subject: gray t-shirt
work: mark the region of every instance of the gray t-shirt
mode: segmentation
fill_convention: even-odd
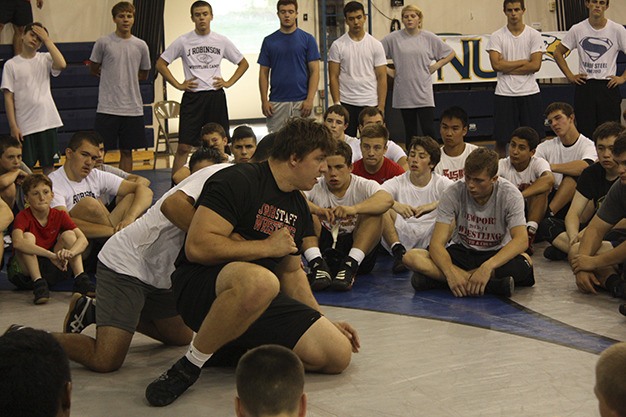
[[[124,39],[113,33],[97,39],[90,57],[90,61],[101,65],[98,105],[97,112],[106,114],[122,116],[143,116],[143,103],[139,86],[138,74],[140,70],[147,71],[151,68],[148,46],[144,41],[134,36]]]
[[[520,191],[506,179],[499,177],[494,185],[494,189],[488,201],[482,206],[476,203],[469,193],[464,179],[456,182],[447,189],[442,196],[439,203],[436,222],[449,224],[455,219],[456,225],[451,241],[477,251],[489,251],[498,250],[511,240],[509,232],[511,228],[526,224],[524,212],[524,200]]]
[[[604,201],[598,210],[597,214],[600,219],[607,223],[614,225],[626,217],[626,184],[622,184],[619,178],[611,187],[608,192]]]

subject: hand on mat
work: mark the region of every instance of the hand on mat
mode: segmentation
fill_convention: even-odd
[[[576,283],[580,291],[584,293],[591,293],[596,294],[597,292],[594,286],[599,286],[600,283],[593,273],[584,271],[576,273]]]
[[[350,341],[352,346],[352,353],[358,353],[360,346],[360,342],[358,334],[356,330],[349,323],[345,322],[332,322]]]

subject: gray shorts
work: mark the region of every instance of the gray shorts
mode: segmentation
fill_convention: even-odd
[[[290,117],[301,117],[301,110],[303,101],[289,102],[277,102],[271,101],[270,103],[273,109],[273,113],[272,117],[266,119],[266,123],[268,132],[277,132],[285,123]],[[310,118],[315,116],[312,110]]]
[[[110,326],[134,333],[140,320],[157,320],[171,318],[179,315],[176,309],[175,299],[171,290],[158,289],[147,284],[134,277],[117,273],[105,266],[102,262],[98,262],[96,276],[97,281],[96,292],[96,326]]]

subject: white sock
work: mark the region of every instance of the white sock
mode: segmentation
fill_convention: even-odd
[[[532,221],[528,221],[527,223],[527,227],[532,233],[536,233],[537,229],[538,229],[538,225],[536,222]]]
[[[205,354],[201,352],[196,348],[194,346],[192,341],[187,352],[185,356],[190,362],[199,368],[202,368],[204,364],[208,361],[212,354]]]
[[[365,253],[361,250],[357,248],[351,248],[349,253],[348,256],[349,256],[355,260],[356,260],[359,265],[361,264],[361,263],[365,257]]]
[[[321,251],[320,251],[319,247],[313,247],[304,251],[304,256],[307,261],[307,262],[311,262],[314,259],[318,257],[322,257]]]

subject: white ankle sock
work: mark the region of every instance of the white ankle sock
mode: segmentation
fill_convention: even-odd
[[[208,361],[212,354],[205,354],[201,352],[196,348],[194,346],[192,341],[187,352],[185,356],[190,362],[199,368],[202,368],[204,364]]]

